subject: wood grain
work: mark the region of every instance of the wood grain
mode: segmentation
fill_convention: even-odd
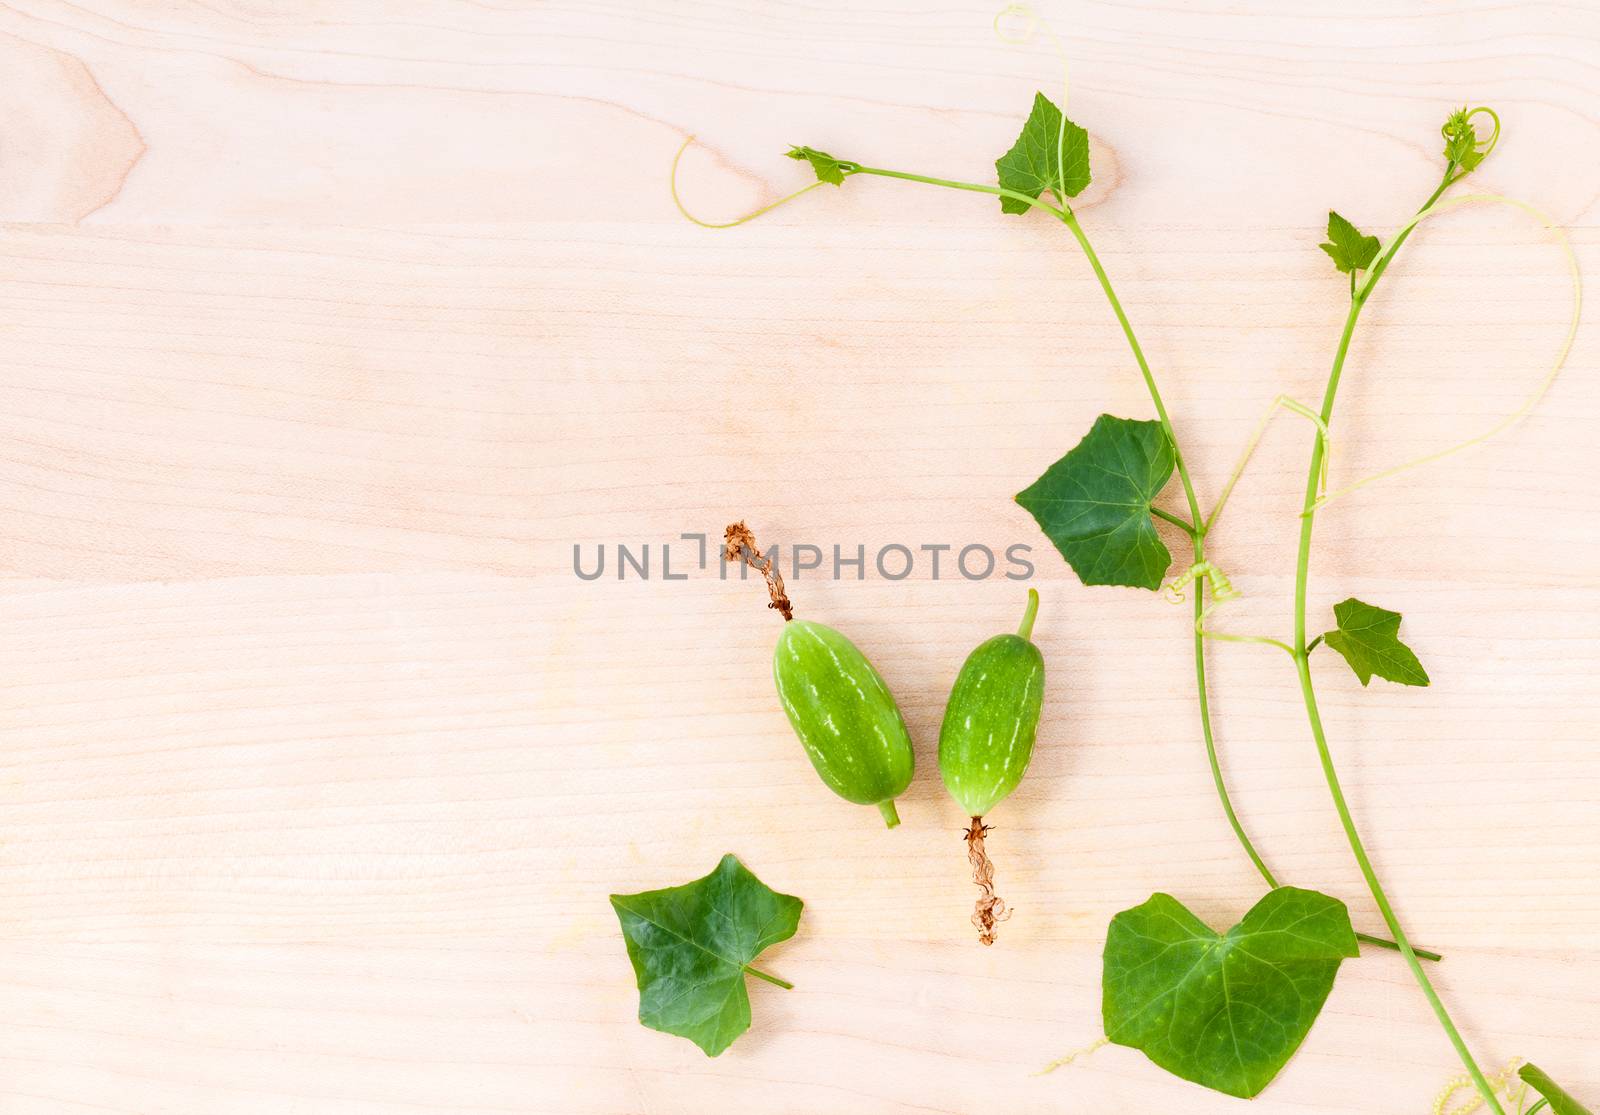
[[[985,180],[1033,94],[1061,77],[1049,52],[995,41],[984,4],[340,3],[17,1],[0,6],[0,332],[0,673],[6,678],[0,801],[0,1112],[63,1113],[772,1112],[1237,1111],[1116,1046],[1042,1077],[1042,1065],[1098,1036],[1098,955],[1108,917],[1163,888],[1223,926],[1262,891],[1219,813],[1198,739],[1185,611],[1142,592],[1081,588],[1010,499],[1104,412],[1144,417],[1150,406],[1092,276],[1057,228],[1001,216],[990,200],[879,180],[823,189],[753,225],[711,234],[677,217],[665,169],[691,133],[681,185],[697,212],[723,220],[803,183],[788,142],[924,172]],[[1584,3],[1052,4],[1072,61],[1071,112],[1093,135],[1096,180],[1080,209],[1151,356],[1207,501],[1270,398],[1319,392],[1344,310],[1318,242],[1327,207],[1384,236],[1433,188],[1442,114],[1464,101],[1494,104],[1507,126],[1477,185],[1533,201],[1567,224],[1587,273],[1600,273],[1600,11]],[[1333,658],[1315,666],[1354,809],[1413,936],[1448,954],[1438,985],[1487,1066],[1532,1057],[1581,1095],[1600,1096],[1592,1036],[1600,1030],[1599,467],[1600,345],[1590,329],[1537,414],[1483,449],[1334,503],[1319,519],[1313,609],[1354,594],[1397,610],[1435,685],[1362,689]],[[945,693],[968,649],[1016,619],[1019,583],[918,570],[906,581],[790,576],[799,612],[848,630],[898,694],[924,759],[893,833],[817,784],[772,697],[768,661],[776,627],[758,588],[698,567],[693,540],[738,516],[788,546],[1032,545],[1050,690],[1033,772],[990,820],[1001,893],[1019,910],[992,951],[973,942],[959,818],[931,762]],[[1558,252],[1523,216],[1479,208],[1430,223],[1365,315],[1336,418],[1334,474],[1347,480],[1491,425],[1529,392],[1557,344],[1569,305]],[[765,958],[796,990],[756,986],[753,1031],[719,1060],[635,1023],[636,994],[606,895],[691,879],[728,851],[808,906],[799,935]],[[1220,741],[1242,816],[1283,878],[1345,897],[1364,929],[1379,924],[1326,801],[1289,667],[1268,649],[1219,645],[1211,656]],[[1425,1111],[1459,1065],[1400,961],[1376,952],[1348,966],[1306,1046],[1254,1109],[1282,1115]],[[1210,546],[1246,597],[1223,614],[1233,630],[1285,630],[1308,428],[1288,417],[1273,427]],[[572,555],[650,544],[653,577],[580,581]]]

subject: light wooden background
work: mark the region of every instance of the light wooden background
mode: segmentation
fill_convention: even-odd
[[[1081,588],[1010,499],[1106,411],[1143,418],[1150,408],[1098,289],[1059,227],[1001,216],[991,200],[873,179],[822,190],[754,225],[711,234],[677,218],[665,169],[686,134],[685,195],[707,216],[730,217],[806,180],[783,148],[804,142],[881,165],[986,180],[1038,89],[1059,82],[1050,53],[996,42],[984,3],[301,3],[15,0],[0,7],[0,676],[0,1112],[121,1113],[1226,1112],[1242,1110],[1113,1047],[1043,1078],[1037,1068],[1098,1036],[1098,955],[1108,917],[1164,888],[1222,927],[1262,893],[1216,807],[1199,744],[1184,610],[1137,591]],[[1074,60],[1071,113],[1092,132],[1096,181],[1080,207],[1150,351],[1206,499],[1272,395],[1318,393],[1344,311],[1341,284],[1316,246],[1329,207],[1386,236],[1437,180],[1438,123],[1461,101],[1496,105],[1506,134],[1477,184],[1530,199],[1568,224],[1589,274],[1600,275],[1600,12],[1591,2],[1073,3],[1047,8]],[[1599,339],[1591,328],[1538,414],[1487,448],[1337,503],[1320,519],[1313,607],[1354,594],[1400,611],[1434,687],[1362,689],[1335,658],[1316,659],[1331,735],[1376,859],[1417,939],[1448,952],[1439,987],[1487,1066],[1530,1056],[1594,1101],[1600,1012]],[[1034,546],[1050,692],[1033,772],[991,819],[1002,892],[1019,910],[992,951],[974,943],[958,816],[931,762],[945,692],[970,647],[1016,622],[1022,589],[1008,580],[790,581],[800,612],[845,629],[883,668],[924,760],[892,833],[820,787],[775,705],[767,662],[778,624],[751,583],[659,579],[660,545],[742,515],[770,541]],[[1443,218],[1415,240],[1365,319],[1337,416],[1336,480],[1448,443],[1510,411],[1542,373],[1569,308],[1559,254],[1535,226],[1506,210]],[[687,881],[729,851],[808,906],[799,935],[765,958],[796,990],[753,985],[754,1030],[718,1060],[635,1023],[636,991],[606,894]],[[1378,925],[1322,789],[1289,666],[1274,651],[1228,645],[1212,652],[1219,734],[1241,811],[1283,878],[1347,898],[1364,928]],[[1256,1111],[1424,1114],[1458,1065],[1398,958],[1375,952],[1348,966],[1309,1041]],[[1282,419],[1212,543],[1246,600],[1226,614],[1236,628],[1285,631],[1308,429]],[[576,580],[571,548],[652,543],[655,580]]]

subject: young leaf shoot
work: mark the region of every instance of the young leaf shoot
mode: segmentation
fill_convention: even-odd
[[[1321,244],[1321,249],[1331,257],[1340,272],[1349,273],[1369,268],[1379,252],[1380,242],[1376,236],[1364,236],[1347,220],[1335,212],[1330,211],[1327,230],[1329,241]]]

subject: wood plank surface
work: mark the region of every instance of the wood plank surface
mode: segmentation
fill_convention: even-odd
[[[1240,1111],[1115,1046],[1041,1076],[1045,1064],[1099,1037],[1099,955],[1109,917],[1163,889],[1225,927],[1263,893],[1218,809],[1198,732],[1187,609],[1139,591],[1082,587],[1011,498],[1105,413],[1148,418],[1151,405],[1091,272],[1059,226],[1001,215],[991,199],[872,178],[821,189],[753,224],[710,233],[676,214],[666,172],[682,141],[685,203],[723,221],[805,184],[788,143],[922,173],[987,181],[1034,94],[1062,81],[1049,47],[999,42],[986,4],[869,3],[12,0],[0,7],[0,677],[0,1109],[5,1115],[891,1113]],[[1600,9],[1590,2],[1068,2],[1041,8],[1072,58],[1070,114],[1091,132],[1096,180],[1078,207],[1149,353],[1206,503],[1273,396],[1319,397],[1346,305],[1319,241],[1329,207],[1386,239],[1435,185],[1443,115],[1462,102],[1495,106],[1505,134],[1472,186],[1529,200],[1566,225],[1587,274],[1600,274]],[[1361,686],[1331,654],[1313,660],[1333,747],[1376,862],[1416,940],[1447,953],[1437,985],[1487,1069],[1529,1057],[1596,1103],[1600,1022],[1600,339],[1591,327],[1535,414],[1485,447],[1334,502],[1318,519],[1312,615],[1353,594],[1400,611],[1432,687]],[[1357,334],[1333,432],[1336,484],[1486,429],[1527,397],[1556,351],[1571,303],[1555,241],[1515,210],[1477,206],[1428,223],[1392,270]],[[869,554],[865,576],[790,575],[799,612],[845,630],[880,665],[919,746],[897,831],[821,787],[776,705],[769,664],[778,624],[755,583],[722,578],[692,538],[744,516],[764,540]],[[607,894],[686,882],[729,852],[807,905],[799,934],[764,958],[795,990],[754,985],[754,1029],[719,1059],[636,1023],[637,995]],[[961,577],[953,558],[967,545],[1030,546],[1050,688],[1033,770],[990,820],[1001,892],[1018,911],[990,951],[975,943],[960,817],[932,761],[945,696],[966,652],[1021,613],[1021,582]],[[1345,898],[1362,929],[1380,928],[1324,790],[1290,663],[1261,646],[1211,648],[1218,741],[1242,817],[1283,879]],[[1306,1046],[1253,1108],[1273,1115],[1424,1114],[1461,1067],[1399,957],[1372,949],[1346,967]],[[1287,633],[1309,425],[1277,420],[1208,545],[1244,596],[1218,617],[1230,630]],[[879,576],[871,556],[896,543],[915,552],[909,578]],[[651,577],[617,577],[616,546],[652,553]]]

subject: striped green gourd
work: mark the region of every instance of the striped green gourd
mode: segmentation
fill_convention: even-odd
[[[981,893],[972,919],[984,944],[993,944],[995,923],[1010,916],[1003,901],[993,891],[993,870],[983,843],[988,830],[982,818],[1015,789],[1024,776],[1032,755],[1043,700],[1044,668],[1042,654],[1030,639],[1039,601],[1038,593],[1030,588],[1025,614],[1017,634],[1005,633],[986,640],[969,655],[954,684],[943,719],[939,747],[939,765],[946,788],[971,820],[966,834],[969,860]]]
[[[914,760],[910,737],[897,706],[885,683],[865,655],[845,636],[833,628],[812,621],[793,620],[785,624],[774,654],[774,674],[780,701],[804,749],[823,782],[839,796],[854,803],[876,805],[890,828],[899,823],[894,799],[906,790],[913,776]]]
[[[913,776],[914,760],[910,737],[897,706],[884,681],[865,655],[839,631],[820,623],[793,619],[793,609],[775,562],[760,551],[749,528],[741,521],[726,528],[724,554],[726,561],[742,561],[764,575],[772,607],[787,621],[774,651],[774,676],[780,701],[810,761],[825,784],[846,801],[877,806],[889,828],[900,824],[894,799],[906,790]]]

